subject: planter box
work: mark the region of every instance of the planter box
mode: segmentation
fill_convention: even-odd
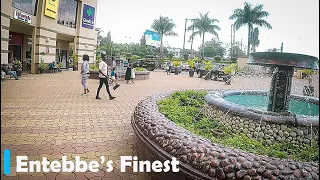
[[[99,79],[99,71],[95,70],[89,70],[90,74],[89,78],[92,79]]]

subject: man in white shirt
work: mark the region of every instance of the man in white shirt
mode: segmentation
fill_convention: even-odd
[[[100,84],[97,91],[96,99],[101,99],[99,95],[100,89],[102,88],[103,84],[105,84],[107,92],[109,96],[110,101],[111,100],[116,98],[117,97],[113,97],[110,92],[109,88],[108,79],[109,78],[108,73],[108,66],[106,62],[106,58],[102,58],[102,60],[99,64],[99,72],[100,72],[99,76],[100,80]],[[119,87],[121,85],[117,84],[114,88],[115,89]]]

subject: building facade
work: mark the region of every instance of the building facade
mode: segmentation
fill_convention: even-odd
[[[81,64],[81,58],[83,54],[88,54],[90,58],[90,63],[93,63],[95,58],[95,52],[97,41],[96,23],[97,5],[97,0],[1,0],[1,64],[7,64],[17,60],[21,61],[23,65],[22,68],[23,71],[29,71],[32,73],[39,73],[38,66],[41,60],[48,64],[54,61],[63,63],[65,68],[70,68],[69,60],[72,55],[78,56]]]
[[[169,48],[168,46],[167,51],[168,49],[168,53],[172,53],[174,58],[180,58],[181,56],[181,49],[179,48]]]

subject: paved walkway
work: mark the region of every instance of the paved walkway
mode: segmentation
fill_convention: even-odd
[[[3,156],[3,149],[11,149],[11,176],[4,176],[1,168],[1,179],[98,179],[113,179],[117,180],[138,179],[148,179],[146,174],[134,173],[129,168],[127,173],[120,173],[119,162],[119,155],[133,155],[134,133],[130,124],[130,117],[136,104],[142,99],[152,94],[168,90],[187,88],[221,88],[244,89],[269,89],[270,78],[250,77],[252,78],[234,77],[232,85],[226,86],[223,82],[205,81],[198,78],[189,78],[186,72],[177,76],[175,75],[168,76],[163,72],[152,72],[149,80],[136,81],[134,84],[121,82],[121,88],[111,93],[118,98],[112,101],[108,100],[104,88],[101,92],[102,100],[95,100],[95,93],[98,86],[98,80],[88,80],[90,94],[86,96],[81,96],[82,90],[79,72],[65,71],[63,73],[38,75],[25,75],[19,81],[11,80],[1,83],[1,160]],[[15,155],[27,155],[30,160],[39,160],[43,157],[47,157],[51,161],[55,159],[61,159],[61,155],[67,155],[68,159],[78,155],[88,162],[92,160],[100,161],[99,157],[103,155],[108,160],[113,160],[114,172],[106,172],[104,167],[97,173],[15,173]],[[293,90],[295,92],[302,92],[301,81]]]

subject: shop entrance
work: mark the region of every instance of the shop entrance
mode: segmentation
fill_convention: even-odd
[[[31,68],[31,59],[32,55],[31,51],[32,41],[32,31],[34,27],[32,27],[32,26],[14,19],[13,19],[11,20],[10,21],[9,40],[8,49],[9,53],[8,54],[8,63],[11,63],[16,60],[21,62],[22,64],[22,71],[29,71]]]
[[[69,63],[66,62],[68,62],[67,57],[68,51],[66,50],[56,49],[56,54],[57,56],[56,61],[60,63],[63,63],[64,66],[62,68],[68,69],[69,67]]]
[[[8,51],[9,49],[8,57],[8,61],[9,63],[13,63],[15,61],[21,61],[22,57],[21,56],[23,41],[23,34],[13,32],[9,32],[9,46]]]

